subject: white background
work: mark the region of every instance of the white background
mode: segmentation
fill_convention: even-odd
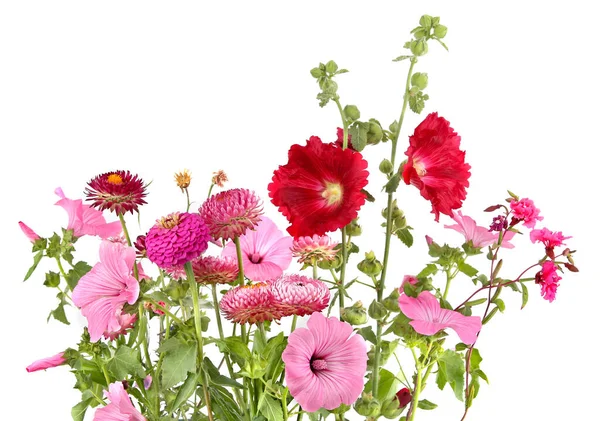
[[[385,126],[398,117],[408,62],[392,63],[392,59],[407,52],[402,47],[423,13],[439,16],[448,29],[448,53],[435,43],[414,70],[429,72],[429,101],[423,115],[407,114],[398,153],[405,152],[407,137],[428,112],[437,111],[460,133],[473,172],[464,211],[486,226],[490,219],[481,210],[506,198],[506,188],[534,200],[545,218],[541,225],[574,237],[569,241],[581,273],[564,275],[555,303],[543,301],[533,286],[529,304],[522,312],[518,295],[505,291],[506,313],[485,327],[478,344],[490,385],[483,385],[469,417],[473,420],[597,420],[597,332],[598,272],[593,259],[598,222],[596,217],[599,69],[596,63],[598,46],[592,2],[574,0],[567,2],[325,2],[213,2],[211,6],[193,2],[4,2],[0,7],[0,119],[3,240],[0,244],[3,273],[1,358],[3,418],[66,420],[79,395],[67,367],[27,375],[26,365],[76,344],[82,323],[74,309],[68,313],[74,324],[69,327],[44,319],[54,304],[54,292],[44,287],[42,269],[24,284],[22,278],[31,262],[30,245],[16,224],[21,219],[44,237],[66,225],[66,214],[55,203],[54,189],[61,185],[67,197],[80,198],[86,182],[98,173],[126,168],[152,183],[139,227],[134,216],[127,217],[133,236],[146,231],[155,219],[184,205],[184,197],[173,183],[173,173],[188,167],[193,173],[192,195],[198,205],[205,196],[211,173],[222,168],[230,175],[230,187],[249,187],[265,198],[273,169],[287,161],[287,148],[316,134],[331,142],[341,121],[333,104],[321,110],[315,97],[319,90],[308,70],[332,58],[351,71],[338,79],[342,103],[358,104],[364,118],[377,117]],[[412,186],[400,186],[399,197],[417,241],[410,251],[395,241],[388,286],[397,286],[403,275],[417,272],[426,262],[424,235],[459,245],[462,236],[442,228],[448,217],[435,224],[429,206]],[[390,146],[384,145],[364,153],[371,163],[370,189],[380,200],[364,207],[361,221],[367,234],[357,240],[363,250],[373,249],[381,258],[383,242],[378,214],[384,202],[379,190],[383,180],[376,168]],[[424,396],[442,408],[419,416],[421,420],[459,420],[463,411],[449,389],[439,393],[432,381]],[[524,236],[514,241],[518,248],[505,254],[505,277],[515,276],[543,252]],[[81,256],[95,263],[98,240],[82,239],[78,244]],[[473,288],[467,279],[459,279],[450,300],[458,303]],[[285,220],[267,200],[265,212],[284,228]],[[484,270],[485,258],[473,262]]]

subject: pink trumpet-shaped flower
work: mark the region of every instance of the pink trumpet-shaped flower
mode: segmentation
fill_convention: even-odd
[[[146,419],[133,405],[128,395],[123,386],[122,382],[118,381],[109,385],[109,390],[105,392],[105,397],[110,400],[110,403],[106,406],[97,410],[94,415],[93,421],[146,421]]]
[[[82,277],[73,292],[73,301],[76,306],[81,308],[83,314],[88,320],[88,328],[91,342],[97,342],[105,331],[114,332],[122,330],[121,318],[122,308],[125,303],[133,304],[137,301],[139,294],[139,283],[132,275],[132,271],[135,260],[135,249],[107,241],[103,241],[100,246],[100,261],[87,274]]]
[[[341,404],[352,405],[363,391],[363,383],[367,362],[367,352],[365,340],[359,335],[353,335],[352,326],[333,317],[326,318],[322,313],[315,312],[309,317],[306,328],[299,328],[290,334],[287,346],[282,355],[285,366],[285,380],[291,394],[305,411],[313,412],[323,407],[329,410],[335,409]]]
[[[477,225],[475,221],[469,216],[463,215],[461,211],[453,211],[453,215],[452,217],[457,224],[451,225],[444,225],[445,228],[452,229],[462,234],[467,242],[471,241],[474,248],[483,248],[498,242],[498,232],[490,232],[487,228]],[[502,244],[501,246],[507,248],[514,248],[513,244],[508,241],[514,237],[515,233],[511,231],[509,231],[504,234]]]
[[[41,238],[40,236],[24,223],[20,221],[18,223],[21,229],[28,239],[33,243]]]
[[[243,235],[239,237],[242,253],[244,274],[250,279],[254,281],[264,281],[276,278],[284,273],[282,272],[289,267],[292,259],[292,254],[291,247],[293,242],[293,238],[284,234],[283,232],[279,230],[273,221],[266,217],[262,216],[260,221],[254,230],[249,230]],[[222,256],[226,256],[236,259],[236,248],[234,242],[229,242],[222,252]]]
[[[62,207],[68,213],[69,221],[66,229],[72,229],[75,237],[80,237],[84,235],[96,235],[103,239],[111,237],[116,237],[120,235],[122,231],[121,223],[118,221],[107,223],[101,211],[94,209],[87,205],[84,205],[81,199],[74,200],[66,198],[60,186],[54,191],[61,199],[54,204]]]
[[[64,354],[65,353],[61,352],[53,356],[38,360],[34,362],[27,367],[26,366],[26,371],[30,373],[33,372],[59,366],[65,364],[67,360],[64,358]]]
[[[409,324],[420,334],[430,336],[448,327],[456,331],[462,342],[468,345],[474,343],[482,326],[481,319],[479,316],[465,316],[458,312],[446,309],[442,309],[438,300],[428,291],[422,291],[417,298],[410,297],[404,294],[400,295],[398,300],[401,311],[412,320]]]

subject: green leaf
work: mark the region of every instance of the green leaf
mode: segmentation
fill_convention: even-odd
[[[436,264],[430,263],[418,274],[416,276],[417,278],[426,277],[430,275],[434,275],[438,272],[438,268]]]
[[[494,307],[488,315],[483,319],[482,324],[487,324],[498,311],[498,307]]]
[[[399,185],[400,181],[400,175],[399,173],[395,173],[384,186],[384,189],[386,193],[392,193],[396,191]]]
[[[224,388],[220,386],[214,385],[209,387],[209,393],[211,398],[212,408],[219,421],[239,421],[243,419],[242,414],[238,411],[239,406],[235,401],[230,393]]]
[[[436,383],[439,389],[442,390],[445,386],[447,382],[447,379],[445,375],[445,371],[441,370],[443,369],[438,369],[436,377]]]
[[[248,347],[240,337],[229,337],[222,340],[215,340],[215,343],[218,347],[221,352],[227,352],[231,354],[233,361],[241,367],[243,367],[246,361],[251,359],[252,355]]]
[[[459,271],[465,274],[470,277],[474,277],[478,274],[478,270],[468,264],[464,262],[459,262],[457,266]]]
[[[212,362],[208,357],[205,357],[203,361],[204,368],[208,374],[211,381],[215,384],[223,386],[232,387],[243,389],[244,387],[243,385],[228,377],[222,375],[216,366]]]
[[[451,350],[447,350],[438,358],[438,366],[440,371],[442,371],[448,383],[452,388],[458,400],[463,401],[465,365],[461,355]]]
[[[471,370],[474,370],[479,369],[480,364],[482,360],[482,358],[478,349],[473,347],[470,360],[470,366]]]
[[[279,377],[284,368],[281,356],[287,345],[287,339],[281,331],[278,335],[270,339],[262,353],[262,356],[267,360],[267,364],[265,376],[264,375],[265,380],[274,379]]]
[[[361,193],[362,193],[366,196],[366,200],[369,202],[375,202],[375,200],[376,200],[374,196],[370,194],[367,190],[363,189],[361,189]]]
[[[167,408],[167,412],[172,412],[173,409],[178,408],[187,401],[194,392],[198,384],[199,376],[197,373],[189,373],[189,374],[182,386],[180,387],[174,400],[170,402]]]
[[[283,413],[282,408],[280,402],[276,400],[267,394],[263,394],[260,401],[259,406],[259,410],[262,415],[266,417],[268,421],[283,421]]]
[[[45,276],[45,280],[43,284],[48,287],[53,288],[57,288],[60,284],[60,276],[59,274],[55,272],[49,271]]]
[[[85,262],[81,261],[76,263],[72,269],[68,272],[66,277],[66,281],[72,291],[76,286],[81,277],[88,273],[92,268],[92,267]]]
[[[498,308],[500,312],[504,312],[505,308],[505,304],[503,300],[499,298],[498,298],[492,302],[498,307]]]
[[[129,375],[134,375],[142,378],[145,376],[145,372],[139,359],[139,355],[137,351],[122,344],[117,350],[114,356],[110,360],[107,365],[108,370],[111,372],[116,379],[124,379]]]
[[[470,307],[482,304],[486,302],[487,302],[487,298],[481,298],[479,299],[473,300],[466,303],[465,302],[465,306],[469,306]]]
[[[83,421],[85,416],[86,411],[92,399],[91,398],[80,402],[72,408],[71,413],[71,414],[73,421]]]
[[[396,376],[389,371],[385,369],[380,369],[380,373],[378,389],[376,398],[381,402],[388,400],[394,397],[396,393],[400,388],[400,382]]]
[[[396,234],[401,241],[408,247],[410,248],[413,244],[414,240],[412,235],[410,231],[411,227],[406,227],[406,228],[399,230],[398,230]]]
[[[403,61],[403,60],[411,58],[413,56],[407,55],[402,55],[392,60],[395,62]]]
[[[522,304],[521,309],[523,309],[527,303],[528,301],[528,290],[526,286],[523,282],[521,282],[522,292]],[[511,285],[513,285],[512,283]]]
[[[420,90],[418,93],[409,96],[409,101],[408,101],[410,109],[414,112],[418,114],[420,114],[423,110],[425,106],[425,101],[429,99],[429,97],[427,94],[423,94]]]
[[[185,342],[175,336],[166,341],[159,347],[158,352],[165,352],[162,369],[162,381],[161,386],[165,389],[170,388],[183,381],[187,378],[189,372],[196,372],[197,345],[194,341]]]
[[[358,329],[358,333],[366,340],[374,344],[376,344],[376,336],[373,330],[372,326],[369,326]]]
[[[48,322],[51,317],[67,325],[71,325],[67,318],[64,309],[65,302],[61,300],[56,309],[52,310],[49,315],[47,319]]]
[[[353,124],[348,130],[349,135],[351,138],[351,142],[353,149],[360,152],[366,147],[367,141],[367,130],[366,130],[358,124]]]
[[[34,255],[33,263],[32,265],[27,272],[25,276],[24,281],[28,280],[33,273],[37,267],[43,256],[43,250],[40,250],[39,252]]]
[[[418,408],[425,410],[432,410],[436,408],[437,406],[437,404],[431,402],[425,399],[424,400],[420,400],[418,403]]]

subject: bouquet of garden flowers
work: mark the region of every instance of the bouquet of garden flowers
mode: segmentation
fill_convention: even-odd
[[[424,15],[404,46],[408,53],[395,59],[409,65],[400,117],[386,128],[376,119],[362,120],[358,107],[341,103],[337,82],[345,71],[332,60],[310,70],[319,87],[319,106],[336,105],[342,122],[329,141],[313,136],[304,143],[291,145],[286,163],[275,169],[268,188],[270,201],[289,222],[286,233],[265,215],[265,202],[248,186],[229,188],[225,171],[214,172],[207,197],[193,197],[200,205],[190,201],[191,171],[176,172],[174,181],[186,200],[134,235],[125,219],[145,206],[150,185],[128,170],[115,170],[91,177],[81,199],[71,199],[58,187],[56,204],[68,213],[68,226],[45,238],[20,221],[20,226],[33,246],[34,260],[24,279],[31,278],[42,259],[53,259],[57,268],[45,274],[44,286],[56,288],[58,303],[49,316],[68,325],[65,306],[75,306],[88,321],[79,343],[27,366],[29,372],[68,364],[82,397],[71,409],[73,421],[83,420],[87,410],[94,411],[93,420],[177,420],[262,421],[344,419],[388,419],[415,420],[418,410],[433,410],[437,405],[425,398],[428,383],[450,390],[465,406],[456,419],[465,419],[482,382],[487,382],[477,341],[483,326],[506,309],[501,295],[507,288],[522,295],[522,307],[527,304],[530,288],[552,303],[564,271],[578,272],[566,242],[571,237],[538,225],[544,219],[532,200],[509,192],[507,198],[483,206],[488,220],[482,227],[460,210],[469,186],[470,168],[460,144],[461,138],[448,121],[436,112],[429,113],[408,137],[400,136],[407,108],[420,115],[428,98],[428,74],[415,71],[419,59],[435,42],[444,48],[447,29],[438,18]],[[413,246],[412,228],[395,194],[402,185],[417,189],[430,204],[435,222],[443,215],[453,221],[445,226],[464,235],[463,245],[440,244],[426,236],[428,254],[419,273],[392,273],[393,248]],[[374,201],[382,191],[383,256],[360,249],[356,239],[363,233],[359,213],[366,201]],[[537,255],[517,274],[504,274],[502,252],[516,235],[528,236]],[[92,263],[77,259],[75,245],[82,236],[98,237],[98,259]],[[459,276],[473,283],[472,292],[459,301],[448,301],[452,281]],[[361,152],[366,148],[390,148],[389,158],[370,166]],[[368,175],[378,170],[387,178],[384,186],[369,184]],[[469,259],[484,253],[487,265],[477,269]],[[400,349],[408,349],[413,358],[402,362],[397,355]]]

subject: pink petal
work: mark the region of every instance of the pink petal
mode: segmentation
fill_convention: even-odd
[[[35,371],[44,370],[48,368],[56,367],[62,365],[66,363],[66,359],[64,358],[63,354],[65,353],[61,352],[53,356],[38,360],[29,365],[25,370],[30,373]]]
[[[26,236],[32,243],[40,239],[40,236],[24,223],[20,221],[18,223],[21,229]]]
[[[278,277],[283,274],[283,269],[275,263],[266,261],[256,264],[252,263],[249,259],[244,258],[244,272],[246,277],[254,281],[265,281],[274,279]]]

